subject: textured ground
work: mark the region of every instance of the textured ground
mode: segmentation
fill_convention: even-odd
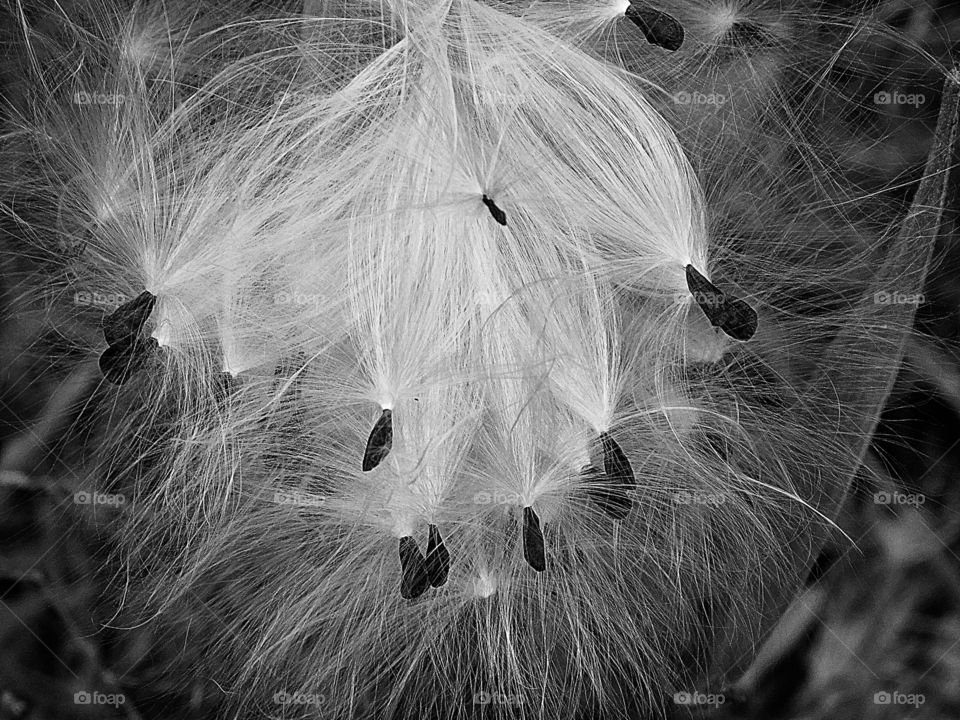
[[[834,718],[960,718],[960,445],[960,257],[956,204],[951,214],[952,229],[941,238],[941,265],[930,278],[917,320],[921,335],[912,343],[866,468],[839,523],[851,540],[840,537],[825,551],[804,595],[796,602],[749,674],[708,717],[808,720]],[[93,576],[103,552],[95,526],[69,530],[75,509],[73,480],[66,468],[71,449],[57,443],[62,423],[76,419],[65,399],[75,395],[72,379],[48,375],[41,361],[18,352],[32,335],[34,319],[3,314],[0,324],[0,437],[6,469],[0,475],[0,718],[208,718],[221,692],[213,681],[199,676],[191,687],[170,686],[164,669],[177,662],[177,651],[146,629],[102,630],[109,608]],[[865,180],[916,177],[936,113],[936,89],[908,66],[896,66],[896,48],[879,45],[863,48],[863,55],[892,67],[889,86],[904,92],[925,92],[932,101],[910,111],[892,107],[876,130],[875,142],[850,143],[850,158]],[[927,5],[907,1],[882,5],[889,22],[942,59],[956,54],[960,30],[960,7],[950,1]],[[0,260],[0,288],[6,306],[17,289],[7,280],[22,270],[19,258]],[[98,687],[104,696],[124,694],[123,704],[77,704],[75,692]]]

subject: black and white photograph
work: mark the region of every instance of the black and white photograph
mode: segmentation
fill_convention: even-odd
[[[0,0],[0,720],[960,720],[960,3],[956,0]]]

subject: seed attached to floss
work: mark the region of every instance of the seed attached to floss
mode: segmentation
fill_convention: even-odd
[[[604,472],[610,478],[624,484],[634,485],[635,479],[631,464],[622,449],[609,433],[601,432],[600,437],[604,460]]]
[[[672,16],[664,12],[648,6],[641,6],[631,3],[625,11],[625,17],[635,24],[641,31],[648,42],[671,52],[678,50],[683,44],[685,34],[682,25]]]
[[[482,202],[489,210],[494,220],[498,223],[503,226],[507,225],[506,213],[488,196],[485,193],[482,197]]]
[[[735,340],[746,341],[752,338],[756,331],[758,323],[757,312],[747,303],[741,299],[725,295],[695,268],[691,265],[686,265],[686,278],[689,291],[711,324]]]
[[[155,305],[157,297],[148,291],[145,291],[135,298],[121,305],[103,320],[102,328],[105,339],[110,346],[140,335]]]
[[[600,441],[603,458],[603,471],[589,470],[588,474],[595,477],[596,483],[591,486],[589,493],[592,498],[611,519],[622,520],[628,516],[633,504],[628,494],[629,488],[636,484],[631,464],[619,444],[606,432],[600,432]]]
[[[426,566],[431,586],[435,588],[444,585],[447,581],[450,564],[450,556],[438,528],[432,523],[429,527],[429,533],[426,557]]]
[[[543,572],[545,568],[545,556],[544,539],[540,525],[539,518],[531,506],[525,506],[523,510],[523,547],[524,557],[528,564],[537,572]]]
[[[388,409],[383,409],[382,413],[370,433],[365,450],[362,466],[363,472],[368,472],[376,468],[389,453],[392,448],[393,433],[392,428],[392,411]]]
[[[399,539],[399,555],[401,564],[402,574],[400,591],[402,598],[410,600],[418,598],[429,588],[431,583],[425,559],[413,537],[405,536]]]
[[[156,303],[156,297],[147,290],[120,306],[102,321],[102,331],[108,346],[98,359],[98,365],[105,378],[114,385],[122,385],[143,368],[159,349],[159,345],[155,338],[142,338],[143,329]]]

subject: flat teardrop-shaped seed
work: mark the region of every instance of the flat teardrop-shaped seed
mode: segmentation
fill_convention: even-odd
[[[112,344],[101,354],[98,363],[100,369],[106,379],[114,385],[122,385],[145,366],[156,352],[159,346],[155,338],[142,339],[135,336],[130,339]]]
[[[635,485],[635,478],[631,465],[626,455],[613,437],[608,432],[600,432],[601,447],[603,452],[604,471],[608,478],[624,485]]]
[[[489,209],[490,213],[496,222],[503,226],[507,226],[506,212],[496,205],[493,199],[484,194],[482,197],[482,201],[487,208]]]
[[[447,581],[450,564],[450,556],[436,525],[430,524],[426,558],[426,566],[430,581],[430,585],[435,588],[444,585]]]
[[[389,453],[392,447],[393,432],[392,427],[392,411],[388,409],[383,409],[382,413],[370,433],[366,446],[362,464],[362,471],[367,472],[376,468]]]
[[[537,572],[543,572],[545,568],[545,555],[544,540],[538,516],[531,506],[523,507],[523,547],[524,557],[529,565]]]
[[[410,536],[405,536],[399,539],[399,554],[402,571],[401,585],[400,589],[401,595],[404,599],[415,599],[424,593],[430,586],[430,580],[425,560],[414,539]]]
[[[746,341],[751,339],[756,332],[758,325],[758,317],[756,311],[744,300],[737,298],[729,298],[719,318],[718,326],[730,337],[739,341]]]
[[[150,291],[145,291],[135,298],[121,305],[113,312],[102,320],[102,328],[105,339],[110,346],[140,335],[156,303],[156,297]]]
[[[756,332],[758,321],[756,311],[744,300],[727,296],[702,275],[693,265],[687,265],[685,271],[688,288],[691,294],[712,325],[719,328],[731,338],[742,341],[750,340]]]
[[[614,520],[623,520],[628,516],[633,504],[628,494],[629,489],[635,485],[635,477],[629,460],[615,439],[608,432],[600,432],[600,440],[603,457],[603,472],[599,476],[596,483],[590,488],[590,495],[606,514]]]
[[[631,3],[625,11],[625,17],[635,24],[641,31],[648,42],[671,52],[678,50],[683,44],[685,34],[682,25],[673,17],[665,12],[646,6],[642,6]]]

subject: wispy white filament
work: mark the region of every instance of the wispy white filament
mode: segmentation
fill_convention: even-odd
[[[104,428],[87,446],[90,481],[130,485],[133,500],[116,532],[122,576],[141,573],[127,605],[190,632],[196,661],[247,711],[287,717],[469,717],[478,697],[508,698],[504,704],[481,703],[493,717],[629,716],[657,712],[666,687],[710,680],[735,628],[751,625],[805,550],[796,546],[824,521],[820,491],[841,487],[845,421],[841,407],[827,428],[816,369],[874,362],[865,298],[885,258],[870,229],[851,220],[854,187],[830,187],[821,171],[838,161],[809,138],[822,96],[793,112],[776,71],[780,55],[718,57],[719,16],[730,3],[688,2],[671,9],[690,31],[675,63],[624,23],[625,2],[506,2],[398,0],[325,4],[324,17],[244,17],[161,2],[103,13],[103,24],[84,36],[82,20],[51,9],[51,44],[76,40],[82,58],[40,62],[43,49],[29,32],[19,39],[41,90],[11,125],[9,150],[30,172],[4,186],[4,211],[22,227],[60,299],[55,322],[75,324],[82,363],[103,352],[102,308],[69,302],[76,292],[159,298],[144,331],[161,345],[157,364],[99,395]],[[757,309],[761,328],[744,344],[711,327],[686,284],[686,265]],[[449,579],[415,600],[402,599],[398,539],[410,537],[424,553],[430,525],[438,527],[451,557]],[[760,76],[752,103],[677,109],[675,92],[722,92],[735,78]],[[547,567],[537,573],[523,553],[523,509],[533,508],[542,528]],[[365,450],[385,409],[390,411],[390,444],[374,467],[364,468]],[[605,477],[604,437],[614,440],[633,468],[632,479]],[[278,707],[269,700],[279,690],[323,696],[323,707]],[[596,498],[607,490],[632,504],[628,517],[613,519]],[[50,208],[42,223],[16,218],[25,195]],[[68,272],[55,249],[80,248]],[[763,23],[769,12],[746,6],[735,10]],[[74,103],[77,92],[121,101]]]

